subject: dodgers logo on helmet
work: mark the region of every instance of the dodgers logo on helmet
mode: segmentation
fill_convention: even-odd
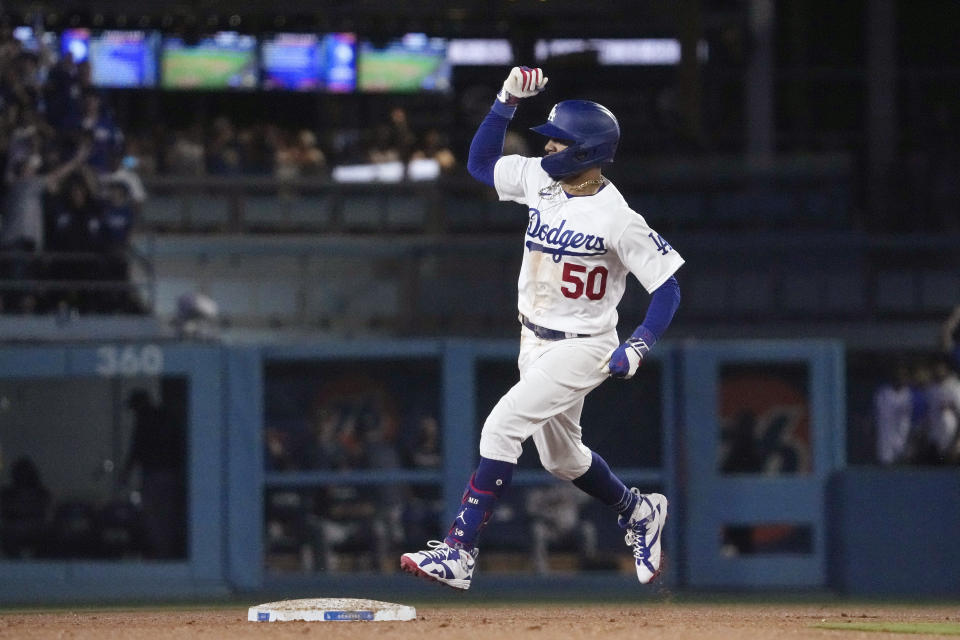
[[[581,172],[589,168],[613,161],[620,135],[619,123],[611,111],[598,103],[586,100],[565,100],[554,105],[545,123],[530,129],[551,138],[563,141],[569,145],[563,151],[547,155],[541,161],[542,168],[555,179]]]

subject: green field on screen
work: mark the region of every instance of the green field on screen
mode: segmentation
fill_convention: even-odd
[[[365,54],[358,64],[358,86],[360,90],[371,91],[417,91],[422,87],[424,79],[436,70],[439,63],[436,57],[428,56],[420,56],[412,54],[400,57],[393,55],[388,57],[375,54]]]
[[[252,76],[253,63],[248,53],[228,51],[206,51],[200,52],[184,51],[168,52],[162,62],[162,86],[166,88],[223,88],[233,86],[245,87],[249,86],[243,79]]]

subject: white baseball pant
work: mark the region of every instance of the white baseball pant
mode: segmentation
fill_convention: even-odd
[[[592,461],[591,451],[582,441],[582,431],[579,423],[585,396],[609,377],[599,370],[600,363],[607,353],[620,344],[615,330],[587,338],[571,338],[553,341],[541,340],[528,328],[522,327],[519,361],[520,379],[499,401],[488,416],[482,429],[479,448],[481,456],[490,459],[516,463],[522,452],[522,442],[532,436],[544,468],[559,479],[572,480],[586,472]]]

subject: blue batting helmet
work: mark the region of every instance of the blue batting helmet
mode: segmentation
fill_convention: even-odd
[[[552,109],[545,124],[530,128],[531,130],[551,138],[567,142],[569,146],[561,152],[550,154],[541,159],[541,166],[550,176],[556,179],[581,172],[591,167],[613,161],[620,135],[618,120],[609,109],[597,103],[586,100],[567,100],[557,103]]]

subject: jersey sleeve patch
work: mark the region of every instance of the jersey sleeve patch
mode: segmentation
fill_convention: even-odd
[[[624,231],[617,240],[616,249],[624,264],[649,293],[661,285],[684,264],[684,260],[672,246],[667,239],[648,226],[642,216],[632,216]]]

